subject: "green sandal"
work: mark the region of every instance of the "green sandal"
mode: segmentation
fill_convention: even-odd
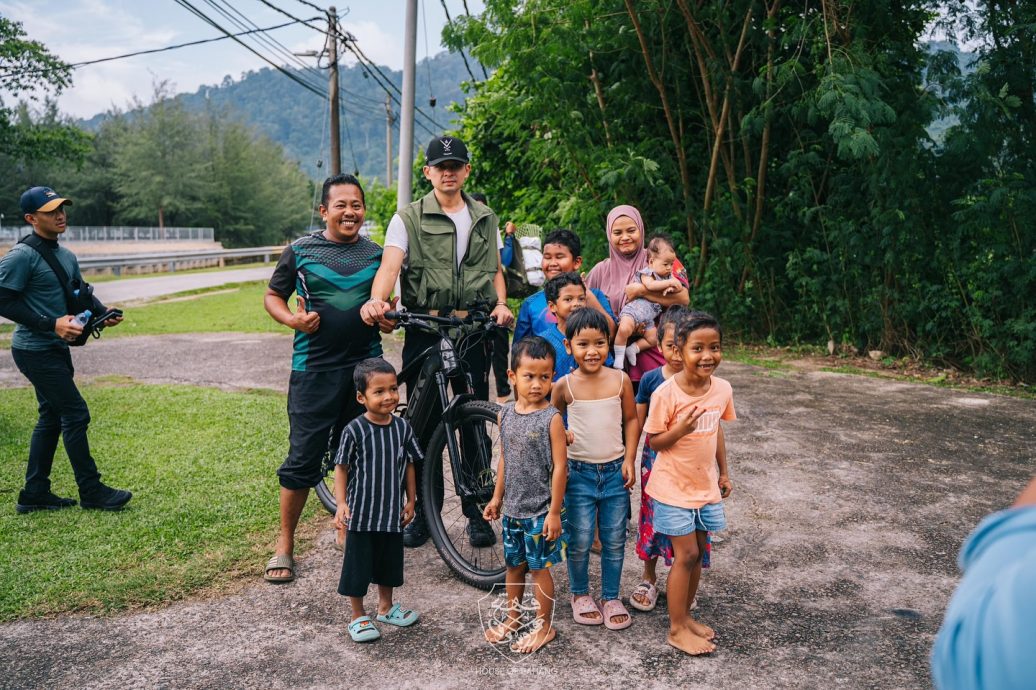
[[[407,627],[417,622],[420,617],[415,611],[404,609],[398,604],[394,604],[388,613],[384,614],[379,614],[375,617],[377,621],[400,627]]]
[[[363,616],[351,622],[348,627],[348,631],[352,640],[359,643],[375,641],[381,637],[380,633],[368,616]]]

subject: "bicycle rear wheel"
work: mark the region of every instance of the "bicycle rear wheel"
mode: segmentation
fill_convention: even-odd
[[[334,455],[330,444],[321,462],[321,481],[316,485],[315,490],[317,496],[320,502],[327,511],[333,516],[336,512],[337,506],[334,491]]]
[[[463,475],[455,479],[447,446],[447,426],[443,424],[436,428],[427,448],[424,463],[421,501],[431,537],[442,559],[461,580],[476,587],[487,590],[504,581],[505,571],[501,525],[499,521],[488,523],[495,536],[495,543],[487,547],[471,546],[467,527],[471,518],[479,519],[494,490],[501,451],[497,405],[483,401],[470,401],[463,404],[458,412],[459,422],[452,432],[462,455],[460,464]],[[457,491],[457,484],[467,485],[474,493],[470,498],[462,500]]]

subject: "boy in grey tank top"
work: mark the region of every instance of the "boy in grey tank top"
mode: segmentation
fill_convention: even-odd
[[[554,584],[549,567],[565,561],[566,547],[563,537],[563,502],[567,478],[566,435],[560,414],[549,402],[556,357],[553,347],[541,336],[529,336],[514,344],[508,377],[516,395],[516,402],[506,404],[499,413],[502,453],[493,497],[484,510],[483,517],[490,520],[503,519],[507,607],[484,633],[491,644],[509,644],[513,652],[531,653],[553,640],[556,634],[553,626]],[[521,621],[526,572],[531,572],[537,604],[537,618],[529,625]]]

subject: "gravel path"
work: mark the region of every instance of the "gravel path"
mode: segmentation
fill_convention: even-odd
[[[481,593],[452,579],[431,544],[407,553],[407,582],[397,598],[422,612],[422,621],[410,630],[384,630],[381,642],[360,647],[344,636],[348,605],[335,591],[341,555],[332,547],[330,529],[323,529],[316,547],[300,560],[300,579],[290,586],[268,586],[257,578],[232,594],[177,603],[161,609],[106,617],[76,616],[0,625],[0,687],[324,688],[339,687],[626,687],[799,688],[930,687],[926,655],[957,577],[954,560],[962,539],[982,516],[1009,503],[1031,474],[1036,456],[1036,406],[1030,401],[816,371],[777,372],[725,362],[720,373],[733,384],[739,420],[726,428],[735,491],[727,506],[731,528],[714,550],[714,567],[704,575],[698,615],[720,631],[719,650],[709,658],[687,658],[665,645],[664,597],[655,613],[635,615],[634,627],[621,633],[577,625],[570,619],[565,569],[556,570],[559,638],[534,657],[515,664],[482,641],[479,611]],[[80,378],[117,373],[145,381],[285,390],[291,338],[232,334],[100,340],[74,354]],[[629,541],[621,591],[628,596],[641,570]],[[0,386],[24,385],[5,350],[0,353]],[[591,560],[591,584],[600,582],[595,558]],[[266,555],[255,561],[257,575]]]

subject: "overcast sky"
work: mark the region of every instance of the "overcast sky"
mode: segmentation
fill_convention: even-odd
[[[29,38],[43,42],[51,52],[69,64],[217,36],[219,32],[173,0],[52,0],[44,4],[36,0],[0,0],[0,15],[21,22]],[[231,39],[223,41],[81,67],[73,71],[74,85],[62,93],[58,103],[62,112],[86,119],[114,105],[124,109],[134,96],[148,101],[155,81],[169,80],[178,92],[193,92],[202,84],[219,84],[226,74],[238,80],[243,72],[260,69],[267,64]],[[398,70],[402,67],[405,0],[329,0],[336,3],[342,26],[356,36],[359,47],[372,61]],[[291,20],[257,0],[190,0],[192,4],[233,33],[242,30],[212,7],[216,4],[232,14],[235,9],[258,27],[271,27]],[[440,1],[419,0],[417,59],[441,52],[440,37],[446,18]],[[293,52],[322,49],[323,35],[300,24],[270,32],[273,37]],[[274,4],[300,19],[314,18],[320,13],[300,0],[270,0]],[[445,0],[452,18],[464,13],[462,0]],[[470,11],[481,12],[484,3],[479,0],[467,0]],[[326,8],[328,0],[315,0],[313,4]],[[343,62],[354,64],[351,54]]]

